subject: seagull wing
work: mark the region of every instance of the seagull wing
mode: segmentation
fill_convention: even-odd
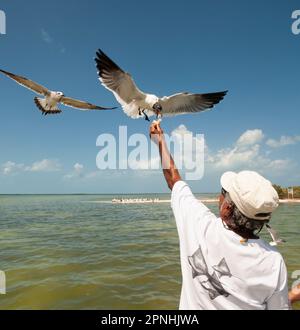
[[[14,80],[19,84],[39,94],[47,96],[49,92],[48,89],[43,86],[36,83],[24,77],[16,75],[6,71],[0,69],[0,73],[1,72],[10,78]]]
[[[104,53],[100,50],[98,50],[95,59],[98,72],[99,79],[104,87],[111,91],[115,96],[118,102],[123,106],[130,104],[134,100],[140,100],[145,98],[145,94],[138,89],[133,80],[130,74],[125,72]]]
[[[95,105],[94,105],[90,103],[67,97],[64,96],[61,100],[60,102],[64,104],[65,105],[82,110],[107,110],[116,109],[116,107],[112,108],[103,107]]]
[[[188,113],[200,112],[211,108],[222,100],[227,93],[227,90],[222,92],[203,94],[180,93],[167,97],[166,96],[160,99],[160,103],[162,107],[162,114],[171,116],[174,115]]]

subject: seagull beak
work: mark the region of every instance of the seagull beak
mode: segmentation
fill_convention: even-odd
[[[162,111],[162,107],[159,103],[155,103],[153,106],[153,110],[157,113],[163,112]]]

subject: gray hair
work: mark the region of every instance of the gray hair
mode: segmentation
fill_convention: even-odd
[[[227,229],[230,229],[234,231],[243,235],[248,236],[245,238],[259,238],[257,235],[261,230],[265,224],[269,222],[269,218],[268,220],[257,220],[246,217],[244,214],[243,215],[231,199],[229,193],[227,192],[226,191],[225,200],[229,205],[232,209],[231,217],[228,219],[227,223],[226,223],[229,228]]]

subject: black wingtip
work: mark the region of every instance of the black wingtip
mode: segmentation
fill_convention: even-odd
[[[108,72],[115,71],[119,71],[123,72],[123,70],[110,58],[100,49],[99,48],[96,52],[96,57],[94,58],[96,63],[96,66],[98,70],[100,77],[105,71]]]
[[[94,58],[96,62],[106,58],[109,59],[109,57],[100,49],[99,48],[96,52],[96,57]]]
[[[222,101],[227,94],[228,92],[228,90],[227,90],[225,91],[224,91],[212,93],[203,94],[203,98],[204,97],[206,102],[207,102],[209,106],[206,108],[213,108],[214,106],[215,105]]]
[[[15,77],[15,74],[12,73],[4,70],[2,69],[0,69],[0,73],[1,72],[7,76],[11,77],[12,79],[12,76]]]
[[[113,110],[119,108],[117,107],[98,107],[97,110]]]

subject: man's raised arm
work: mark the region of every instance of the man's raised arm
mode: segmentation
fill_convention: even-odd
[[[172,190],[174,185],[176,182],[181,180],[181,177],[178,170],[177,169],[173,159],[169,151],[165,141],[163,130],[161,129],[159,121],[155,121],[151,124],[150,129],[150,136],[151,140],[157,144],[159,148],[159,150],[161,161],[163,171],[164,175],[165,178],[169,188]]]

